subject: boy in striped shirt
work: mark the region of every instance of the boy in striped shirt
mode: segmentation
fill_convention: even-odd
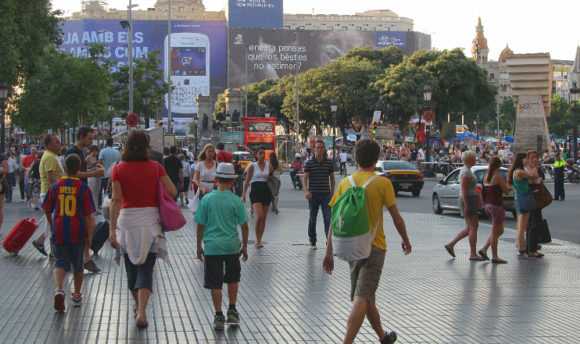
[[[65,168],[67,176],[63,177],[50,188],[44,201],[43,206],[48,223],[51,229],[51,240],[55,249],[54,255],[56,260],[54,274],[56,289],[54,299],[54,305],[56,312],[65,312],[65,305],[64,280],[67,272],[72,270],[74,279],[74,291],[72,295],[72,302],[75,307],[80,307],[82,299],[81,292],[83,277],[83,251],[86,240],[87,233],[95,227],[94,213],[95,209],[91,192],[88,186],[77,177],[81,166],[80,156],[72,154],[65,159]]]

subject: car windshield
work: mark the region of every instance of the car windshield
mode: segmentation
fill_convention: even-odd
[[[416,166],[410,163],[403,161],[387,161],[383,162],[383,169],[386,170],[417,170]]]
[[[240,160],[252,160],[252,157],[250,153],[237,153],[234,155],[235,159]]]

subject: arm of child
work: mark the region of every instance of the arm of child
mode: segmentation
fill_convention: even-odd
[[[403,240],[402,247],[405,255],[409,255],[412,251],[412,247],[409,239],[407,234],[406,225],[396,205],[387,208],[393,220],[393,223],[402,240]]]
[[[247,261],[248,257],[247,247],[248,243],[249,233],[249,227],[247,223],[245,223],[241,225],[242,231],[242,247],[241,251],[243,262]]]
[[[203,251],[202,245],[204,229],[204,225],[198,223],[197,226],[197,258],[202,261],[203,261],[204,252]]]

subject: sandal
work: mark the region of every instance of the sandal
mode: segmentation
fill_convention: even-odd
[[[444,246],[446,250],[449,254],[450,255],[454,258],[456,258],[455,251],[454,253],[454,249],[453,247],[449,245],[446,245]]]
[[[506,264],[509,263],[505,260],[499,258],[495,258],[491,260],[492,264]]]
[[[479,256],[485,260],[490,260],[489,257],[488,257],[486,252],[482,249],[478,251]]]
[[[470,257],[469,260],[472,261],[485,261],[486,259],[482,257],[478,256],[473,256],[475,257]]]
[[[518,256],[522,257],[526,255],[527,251],[525,250],[518,250]]]

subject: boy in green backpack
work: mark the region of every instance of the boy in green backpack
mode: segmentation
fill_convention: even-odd
[[[366,316],[369,320],[379,339],[380,343],[391,344],[397,340],[396,332],[385,332],[381,326],[380,314],[375,302],[375,296],[383,266],[387,247],[383,226],[383,207],[387,208],[392,218],[395,227],[401,237],[403,250],[406,255],[410,254],[412,249],[407,233],[405,223],[396,205],[395,193],[391,182],[387,178],[381,177],[372,181],[366,188],[366,206],[368,210],[368,219],[370,230],[376,230],[370,256],[366,259],[350,262],[351,280],[351,300],[353,304],[347,325],[347,331],[343,343],[352,343],[356,336]],[[375,166],[380,154],[380,146],[373,140],[359,140],[355,148],[356,160],[359,168],[352,176],[357,186],[363,186],[367,180],[375,175]],[[323,265],[324,270],[330,274],[334,268],[332,237],[332,229],[328,237],[328,243]],[[333,207],[337,201],[352,185],[346,177],[339,185],[329,205]]]

